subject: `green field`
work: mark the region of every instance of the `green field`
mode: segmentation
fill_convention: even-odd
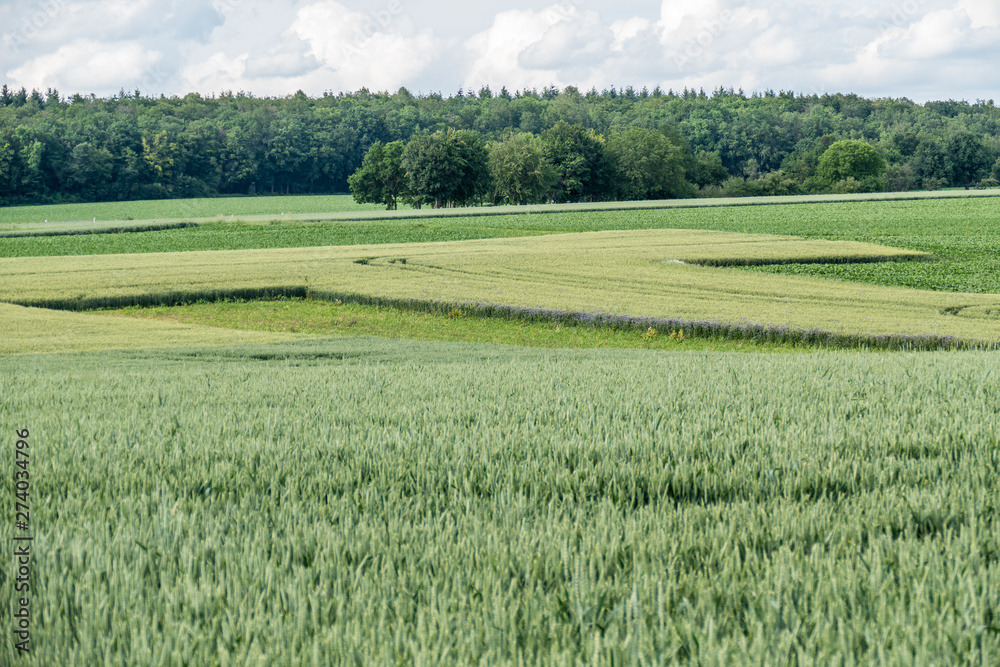
[[[675,661],[720,664],[991,663],[1000,650],[1000,530],[997,507],[1000,384],[995,353],[773,355],[623,351],[538,351],[507,347],[347,339],[267,346],[6,358],[0,380],[2,423],[31,429],[35,592],[34,664],[493,664],[660,663]]]
[[[634,210],[619,208],[641,203],[620,203],[618,208],[587,213],[549,206],[545,215],[523,213],[473,217],[461,216],[417,220],[384,218],[380,212],[374,219],[317,223],[274,220],[259,223],[211,222],[192,227],[151,232],[0,239],[0,257],[46,256],[248,249],[446,241],[592,231],[669,228],[791,235],[814,239],[868,242],[932,253],[939,261],[934,263],[770,265],[759,270],[942,291],[1000,293],[1000,196],[979,196],[972,198],[929,199],[894,201],[859,199],[838,203],[767,204],[739,199],[739,205]],[[64,235],[68,227],[51,225],[41,227]],[[118,228],[120,222],[98,224],[99,228]],[[320,208],[326,200],[318,197],[315,206]],[[164,223],[150,220],[143,225]]]
[[[1000,353],[994,350],[888,351],[1000,344],[1000,198],[760,202],[673,208],[549,209],[410,219],[349,209],[349,202],[295,196],[299,219],[268,221],[279,198],[196,200],[204,216],[178,212],[178,202],[140,202],[131,222],[156,225],[216,216],[225,203],[257,221],[195,220],[191,227],[139,232],[116,231],[125,216],[48,228],[59,235],[0,239],[0,452],[13,464],[14,429],[31,429],[32,655],[16,656],[12,639],[13,593],[0,601],[0,664],[279,664],[994,664],[1000,654]],[[0,571],[0,590],[13,590],[12,556]],[[84,209],[56,209],[49,220],[71,219]],[[5,474],[0,494],[14,498],[14,475]],[[10,224],[9,233],[36,232],[39,225]],[[1,534],[12,545],[13,515]]]

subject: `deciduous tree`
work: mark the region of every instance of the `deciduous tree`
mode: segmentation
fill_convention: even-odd
[[[689,184],[685,181],[683,159],[680,149],[659,132],[642,128],[632,128],[613,135],[608,139],[607,150],[615,169],[616,183],[615,190],[619,199],[630,200],[673,198],[684,196],[688,192]]]
[[[523,133],[508,136],[502,141],[489,144],[489,172],[493,187],[493,198],[495,203],[507,203],[515,205],[544,202],[552,186],[558,181],[558,173],[546,157],[542,141],[534,135]]]
[[[959,186],[963,186],[967,189],[987,176],[994,157],[980,137],[968,132],[962,132],[949,138],[947,144],[947,161],[952,184]]]
[[[817,174],[834,190],[848,188],[853,191],[873,192],[885,190],[886,160],[875,148],[865,142],[854,140],[844,140],[833,143],[820,157]],[[855,186],[849,178],[859,185]]]
[[[359,203],[377,203],[384,204],[387,210],[396,210],[399,198],[407,194],[405,187],[405,173],[402,166],[402,158],[405,147],[402,141],[396,141],[386,144],[376,141],[368,150],[359,169],[349,177],[348,183],[355,200]]]
[[[552,189],[551,196],[554,202],[594,201],[604,199],[607,195],[610,178],[608,161],[605,152],[605,143],[603,137],[578,125],[573,125],[561,120],[540,135],[545,156],[557,171],[557,180]]]
[[[406,175],[407,201],[418,207],[427,204],[437,207],[467,204],[481,199],[487,194],[488,180],[488,157],[485,145],[477,132],[467,130],[449,131],[414,137],[407,145],[402,156],[402,167]]]

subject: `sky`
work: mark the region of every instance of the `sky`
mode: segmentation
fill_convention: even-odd
[[[123,89],[153,96],[246,91],[257,96],[286,96],[301,90],[310,96],[359,90],[453,94],[489,86],[495,91],[574,86],[583,90],[630,86],[667,89],[732,87],[746,91],[789,90],[801,93],[855,93],[870,97],[904,97],[914,100],[1000,100],[1000,0],[800,0],[665,0],[654,2],[590,0],[441,2],[407,0],[0,0],[0,81],[12,87],[109,96]]]

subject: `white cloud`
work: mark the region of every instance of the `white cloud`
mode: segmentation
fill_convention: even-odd
[[[670,38],[683,29],[690,29],[694,27],[700,29],[705,25],[719,20],[719,16],[723,9],[721,0],[706,0],[694,3],[683,0],[663,0],[661,4],[659,27],[665,37]]]
[[[221,52],[216,52],[205,61],[188,65],[181,74],[192,90],[208,92],[218,92],[244,89],[243,83],[249,54],[245,53],[231,59]]]
[[[518,58],[519,64],[527,69],[578,70],[603,63],[608,57],[615,37],[608,27],[601,25],[598,15],[589,12],[580,16],[574,16],[558,21],[545,30],[541,38],[522,51]]]
[[[936,59],[952,53],[961,47],[969,35],[969,19],[951,10],[939,10],[925,15],[900,35],[901,49],[901,56],[908,59],[919,60]]]
[[[121,86],[130,88],[149,78],[162,58],[162,54],[156,51],[147,51],[137,42],[124,42],[110,45],[88,40],[78,40],[60,48],[54,52],[39,56],[7,72],[17,86],[44,89],[48,87],[75,90],[118,90]]]
[[[463,78],[466,87],[473,90],[487,83],[494,88],[505,86],[509,89],[540,89],[547,86],[588,88],[631,83],[630,78],[647,79],[658,66],[656,60],[649,58],[649,47],[658,50],[652,24],[647,18],[633,17],[609,25],[594,11],[582,10],[567,2],[539,10],[510,10],[497,15],[489,29],[475,35],[465,43],[465,57],[470,63]]]
[[[968,15],[971,21],[971,27],[974,29],[987,28],[1000,28],[1000,4],[995,0],[960,0],[957,4],[956,9],[963,11]]]
[[[855,48],[853,60],[836,63],[826,63],[820,70],[825,81],[841,90],[851,90],[872,95],[904,95],[918,99],[965,98],[971,99],[993,97],[991,86],[995,86],[996,78],[992,64],[1000,54],[998,43],[999,31],[994,28],[976,28],[968,12],[959,3],[941,8],[915,1],[896,7],[890,15],[880,17],[879,32],[867,43]]]
[[[617,21],[611,24],[610,28],[614,36],[614,41],[611,47],[611,52],[624,52],[627,45],[649,31],[652,24],[649,20],[641,17],[633,17],[628,19]]]
[[[767,9],[753,9],[744,1],[730,1],[716,0],[694,7],[672,0],[664,0],[657,28],[664,56],[669,64],[668,71],[688,77],[697,72],[714,72],[731,67],[743,68],[754,65],[759,57],[772,64],[784,60],[789,51],[794,51],[794,41],[781,35],[781,31],[772,27],[768,35],[778,46],[760,41],[761,35],[767,32],[772,20]]]
[[[297,39],[286,39],[279,45],[262,52],[249,54],[245,70],[247,77],[251,79],[262,78],[292,78],[302,76],[315,71],[323,65],[310,53],[308,45]]]
[[[575,11],[564,13],[553,11],[509,10],[496,15],[490,28],[471,37],[465,44],[471,62],[464,77],[466,88],[475,89],[485,84],[498,88],[505,86],[512,88],[540,88],[557,83],[555,68],[537,68],[525,67],[521,60],[522,53],[539,43],[552,26],[575,16]]]
[[[324,0],[299,9],[290,32],[309,45],[311,55],[333,72],[340,86],[353,90],[364,86],[374,90],[394,90],[419,73],[437,57],[440,46],[430,29],[416,30],[402,14],[402,6],[397,2],[391,2],[381,9],[371,14],[350,11],[343,5],[332,0]]]
[[[795,63],[803,53],[796,38],[785,34],[780,26],[772,26],[753,39],[750,43],[746,54],[739,54],[737,59],[730,59],[732,65],[750,62],[759,67],[764,66],[789,65]]]

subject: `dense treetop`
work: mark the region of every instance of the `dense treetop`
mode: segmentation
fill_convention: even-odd
[[[368,90],[311,98],[301,93],[282,98],[259,98],[245,93],[154,98],[123,92],[108,99],[0,89],[0,204],[264,193],[343,193],[372,145],[400,142],[379,158],[404,162],[412,176],[429,185],[437,175],[415,155],[465,154],[464,177],[473,178],[452,193],[409,192],[409,202],[435,205],[447,201],[561,201],[664,196],[774,194],[874,188],[903,189],[991,185],[1000,164],[1000,109],[991,101],[946,101],[918,104],[906,99],[869,99],[853,95],[798,95],[790,92],[692,91],[613,89],[584,93],[574,88],[511,92],[483,89],[474,94],[373,93]],[[843,143],[821,171],[821,159],[830,147],[846,139],[867,144],[885,161],[883,173],[868,173],[882,163],[867,152]],[[506,168],[520,170],[527,182],[490,179]],[[857,164],[858,178],[843,171]],[[514,143],[493,154],[505,141]]]

